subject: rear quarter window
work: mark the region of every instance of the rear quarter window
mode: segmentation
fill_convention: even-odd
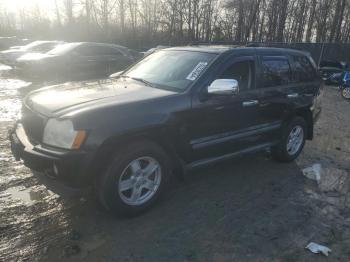
[[[304,56],[293,56],[294,64],[293,76],[293,80],[296,82],[310,82],[315,80],[316,72],[314,67],[308,57]]]
[[[279,56],[263,56],[262,59],[262,63],[263,83],[263,87],[272,87],[277,86],[284,85],[289,83],[291,79],[291,70],[289,62],[287,57]]]

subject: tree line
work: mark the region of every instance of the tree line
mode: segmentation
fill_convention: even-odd
[[[16,34],[24,37],[35,38],[53,38],[74,41],[110,41],[134,47],[145,47],[158,44],[171,45],[198,42],[233,42],[237,43],[260,42],[350,42],[350,0],[52,0],[52,10],[43,10],[39,4],[34,5],[29,8],[19,8],[15,13],[8,10],[0,4],[0,35],[7,35]]]

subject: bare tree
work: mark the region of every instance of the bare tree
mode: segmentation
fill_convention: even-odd
[[[102,39],[107,40],[116,39],[123,40],[123,43],[138,43],[152,45],[156,43],[186,43],[194,41],[224,41],[247,42],[251,41],[264,42],[289,42],[316,41],[345,42],[350,41],[350,7],[349,0],[54,0],[53,8],[55,16],[49,17],[39,6],[28,9],[19,9],[16,15],[9,13],[3,6],[0,10],[0,31],[5,32],[22,32],[29,35],[34,34],[51,35],[55,32],[69,39]],[[34,29],[34,24],[41,30]]]

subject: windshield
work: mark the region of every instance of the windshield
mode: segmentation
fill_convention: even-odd
[[[47,54],[52,55],[62,55],[66,53],[71,51],[72,50],[77,46],[80,44],[78,43],[68,43],[70,44],[66,44],[60,45],[49,51]]]
[[[216,56],[216,54],[186,51],[169,51],[165,50],[163,51],[159,51],[147,57],[127,71],[124,75],[131,78],[140,79],[146,81],[156,87],[169,89],[177,91],[185,90],[190,84],[198,78],[201,73],[205,71],[209,64]]]
[[[46,45],[50,42],[34,41],[36,42],[33,42],[23,47],[23,50],[27,51],[31,51],[42,45]]]

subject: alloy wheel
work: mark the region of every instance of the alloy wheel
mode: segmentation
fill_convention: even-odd
[[[294,127],[293,128],[290,133],[287,140],[287,150],[288,154],[292,156],[293,155],[297,153],[302,145],[303,144],[304,134],[303,128],[300,126],[298,125]]]
[[[123,171],[119,179],[118,187],[118,191],[119,195],[124,203],[135,206],[140,205],[150,200],[156,193],[161,183],[162,175],[161,167],[157,160],[151,157],[147,156],[142,156],[130,162]]]
[[[342,91],[342,94],[344,98],[349,99],[350,99],[350,87],[346,87],[348,88],[344,88]]]

